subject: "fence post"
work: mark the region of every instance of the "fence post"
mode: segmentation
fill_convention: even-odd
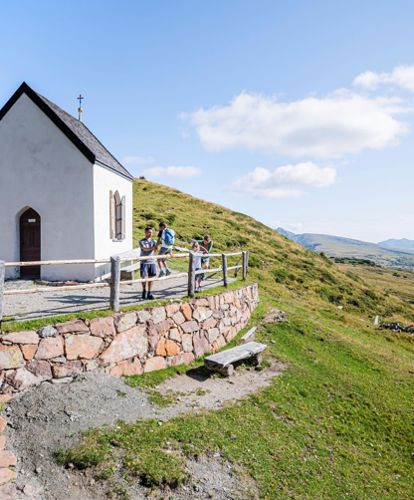
[[[227,255],[223,253],[222,256],[222,261],[223,279],[223,283],[226,288],[228,285],[228,279],[227,260]]]
[[[247,251],[243,251],[242,254],[242,279],[245,280],[247,279],[248,261],[248,253]]]
[[[5,263],[4,261],[0,261],[0,324],[3,318],[3,312],[4,296],[4,292],[5,272]]]
[[[188,280],[188,295],[189,297],[193,297],[195,293],[195,261],[194,254],[191,250],[189,253],[189,259]]]
[[[110,307],[113,311],[118,312],[120,308],[120,276],[121,274],[120,269],[121,265],[121,261],[119,256],[114,256],[116,257],[111,257],[111,277],[110,300]]]

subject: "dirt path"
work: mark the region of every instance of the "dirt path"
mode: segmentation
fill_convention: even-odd
[[[115,424],[118,419],[132,422],[144,418],[169,419],[181,414],[202,409],[217,409],[230,402],[245,397],[270,383],[273,378],[282,372],[284,365],[276,362],[270,367],[261,371],[240,367],[230,379],[210,377],[201,369],[191,370],[186,374],[169,379],[157,388],[161,394],[180,393],[173,405],[161,409],[150,403],[148,396],[144,391],[128,387],[123,380],[96,373],[84,375],[70,383],[62,384],[45,383],[30,390],[8,403],[6,413],[9,424],[7,442],[18,457],[17,499],[50,500],[92,500],[105,498],[104,491],[88,474],[71,471],[57,465],[52,454],[57,448],[66,447],[77,440],[81,432],[91,427]],[[242,487],[232,472],[230,464],[225,463],[219,456],[205,457],[199,462],[189,461],[187,468],[192,477],[192,484],[184,486],[171,493],[170,498],[184,499],[197,498],[233,498],[234,489]],[[137,484],[129,491],[132,499],[147,498],[148,490]],[[151,498],[157,498],[157,492],[151,491]],[[164,498],[164,492],[158,492]]]
[[[109,307],[109,288],[98,288],[69,291],[58,291],[57,287],[51,287],[47,293],[35,293],[20,295],[6,295],[3,313],[5,317],[11,317],[17,320],[26,320],[66,314],[76,312],[98,309],[105,309]],[[173,279],[154,283],[154,295],[157,300],[187,296],[187,277],[180,277]],[[121,306],[131,305],[141,301],[141,285],[137,284],[121,285]],[[19,281],[6,282],[5,290],[25,289],[36,288],[34,281]],[[207,289],[222,284],[219,275],[205,281],[203,287]]]

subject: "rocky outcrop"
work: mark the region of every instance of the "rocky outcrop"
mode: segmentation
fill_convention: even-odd
[[[0,393],[10,395],[47,380],[72,377],[83,372],[99,369],[115,376],[133,375],[181,364],[186,364],[207,353],[217,351],[233,338],[246,324],[258,301],[258,287],[254,284],[206,298],[196,298],[186,302],[177,302],[133,312],[128,312],[91,320],[77,320],[45,327],[37,331],[28,331],[5,333],[0,336]]]

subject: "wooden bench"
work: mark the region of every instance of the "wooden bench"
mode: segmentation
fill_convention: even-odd
[[[208,370],[215,371],[227,376],[231,376],[234,371],[234,364],[244,361],[248,361],[255,366],[259,365],[261,353],[266,349],[266,345],[256,342],[249,342],[245,344],[235,347],[207,357],[205,359],[205,365]]]

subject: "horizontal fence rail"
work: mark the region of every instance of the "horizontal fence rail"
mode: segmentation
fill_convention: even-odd
[[[120,309],[120,287],[124,285],[139,284],[144,284],[159,281],[166,281],[179,278],[188,278],[187,292],[189,296],[194,296],[197,276],[202,275],[222,273],[224,286],[228,287],[228,271],[235,271],[235,278],[241,268],[243,281],[247,278],[248,260],[248,251],[243,251],[228,253],[195,253],[185,248],[175,247],[180,252],[163,255],[145,256],[139,256],[140,250],[134,250],[106,259],[84,259],[17,262],[5,262],[0,260],[0,323],[3,319],[4,303],[4,297],[18,295],[23,295],[35,293],[51,293],[98,288],[110,288],[110,308],[117,313]],[[101,281],[72,285],[52,286],[39,286],[25,289],[5,290],[5,274],[7,268],[36,266],[73,265],[96,265],[99,264],[110,264],[111,272],[101,277]],[[173,273],[166,276],[147,278],[121,280],[121,271],[133,272],[138,269],[141,262],[151,260],[161,260],[180,259],[189,258],[188,271]],[[205,259],[220,258],[222,262],[221,266],[213,268],[206,267],[195,270],[196,257]],[[241,257],[241,264],[228,266],[226,261],[230,257]],[[123,269],[120,265],[124,262],[137,262]],[[108,280],[103,282],[102,278]]]

